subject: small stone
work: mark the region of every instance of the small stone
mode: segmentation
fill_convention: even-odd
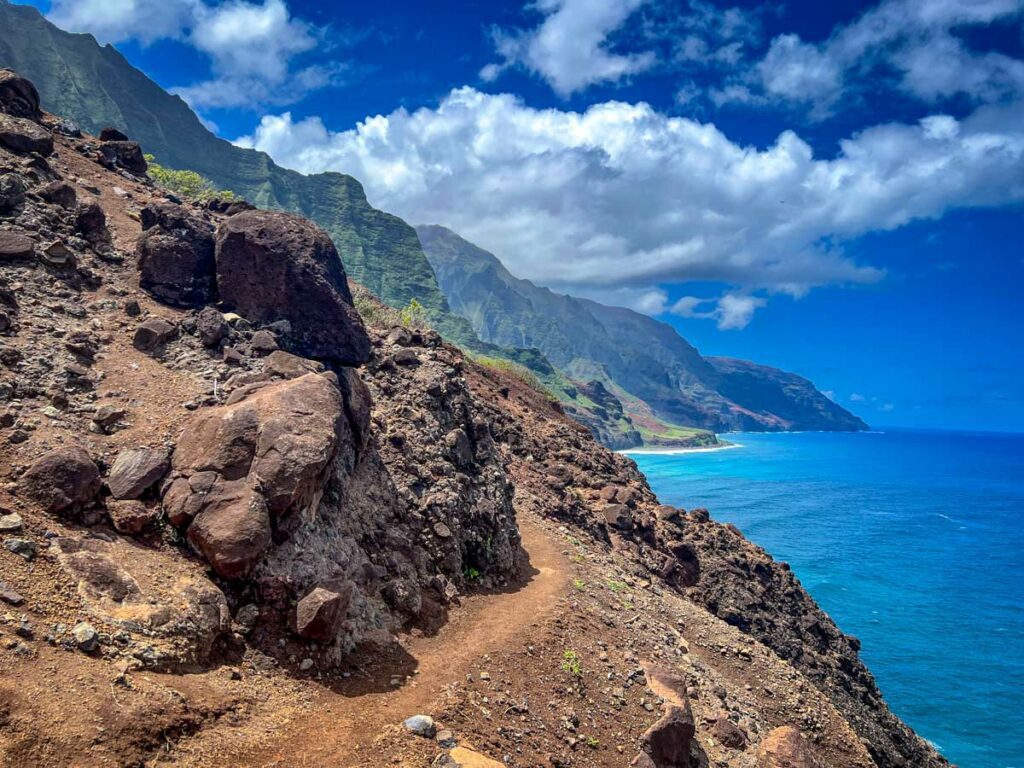
[[[300,600],[296,606],[295,623],[295,630],[300,636],[316,640],[329,640],[333,639],[340,621],[347,610],[351,594],[350,589],[342,593],[321,587],[316,587]]]
[[[449,729],[442,729],[436,732],[436,740],[441,747],[448,749],[455,747],[457,745],[457,741],[453,732]]]
[[[205,307],[199,312],[196,323],[196,331],[203,345],[207,347],[215,347],[230,333],[230,328],[223,314],[211,307]]]
[[[434,738],[437,731],[435,723],[433,719],[426,715],[415,715],[406,719],[403,723],[404,727],[410,732],[416,735],[426,738]]]
[[[24,604],[24,597],[14,590],[4,582],[0,580],[0,600],[15,607]]]
[[[411,366],[418,365],[420,362],[418,355],[412,349],[402,348],[395,352],[392,359],[395,364],[405,366]]]
[[[86,622],[80,622],[73,627],[72,631],[72,635],[78,648],[85,653],[91,653],[98,647],[99,643],[98,633],[92,625]]]
[[[136,330],[133,340],[135,348],[145,352],[150,352],[174,338],[177,334],[177,327],[162,318],[150,318],[142,323]]]
[[[61,240],[54,240],[45,246],[40,253],[40,257],[43,262],[52,266],[63,267],[74,263],[74,255]]]
[[[115,499],[136,499],[140,497],[167,473],[170,465],[167,450],[162,448],[136,448],[123,450],[118,454],[107,479],[107,485]]]
[[[19,531],[23,528],[23,521],[21,517],[18,513],[10,513],[8,514],[0,515],[0,533],[15,533]]]
[[[308,671],[313,668],[314,664],[313,659],[307,657],[302,660],[299,665],[300,671]]]
[[[138,317],[141,313],[141,308],[137,300],[132,299],[125,302],[124,307],[125,314],[131,317]]]
[[[115,406],[109,404],[105,404],[97,408],[92,417],[92,421],[103,428],[109,428],[114,426],[125,417],[126,413],[125,409]]]
[[[23,558],[28,561],[31,561],[35,558],[37,551],[35,543],[29,540],[17,538],[9,538],[4,541],[3,546],[10,552]]]
[[[444,522],[438,522],[433,527],[435,534],[440,538],[446,539],[451,537],[452,533],[449,527]]]
[[[115,530],[124,534],[137,535],[156,524],[162,515],[159,507],[149,507],[145,503],[135,500],[126,500],[122,501],[112,500],[107,502],[107,511]]]
[[[255,333],[251,340],[251,346],[254,352],[261,354],[268,354],[279,349],[277,342],[273,334],[266,330],[260,330]]]

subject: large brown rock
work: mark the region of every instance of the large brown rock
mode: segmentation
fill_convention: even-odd
[[[40,118],[40,99],[36,88],[30,81],[10,69],[0,69],[0,112],[17,117],[35,119]]]
[[[163,203],[143,208],[142,217],[144,229],[138,240],[138,266],[140,274],[140,286],[158,300],[164,303],[181,307],[203,306],[216,300],[214,245],[214,231],[211,224],[187,212],[183,207],[169,203]]]
[[[664,715],[641,736],[641,747],[657,768],[690,768],[690,749],[695,730],[693,717],[688,702],[684,700],[682,705],[674,704],[668,706]]]
[[[271,522],[294,513],[312,515],[319,502],[328,469],[346,427],[342,397],[333,374],[310,374],[292,380],[254,385],[234,392],[228,405],[199,412],[181,435],[171,462],[177,476],[164,493],[164,507],[173,524],[188,525],[188,538],[222,576],[234,578],[246,575],[270,543]]]
[[[343,266],[333,243],[325,232],[301,217],[286,213],[252,210],[232,217],[220,225],[216,238],[216,268],[218,289],[222,302],[249,320],[260,325],[286,319],[291,325],[290,349],[300,355],[330,360],[343,365],[358,365],[370,358],[370,344],[361,320],[353,306]]]
[[[53,149],[53,140],[51,134],[37,123],[25,118],[14,117],[0,112],[0,145],[16,153],[30,153],[34,152],[44,156],[52,155]]]
[[[162,448],[135,448],[121,451],[114,462],[107,480],[107,485],[114,499],[137,499],[165,475],[169,468],[168,451]]]
[[[820,764],[815,758],[808,743],[801,735],[797,729],[791,726],[783,726],[770,731],[763,739],[757,751],[757,768],[819,768]]]
[[[322,641],[328,641],[333,639],[349,605],[352,589],[349,585],[347,589],[332,589],[317,587],[312,590],[297,603],[295,617],[295,632],[304,638]]]
[[[148,165],[138,142],[130,141],[105,141],[100,146],[100,154],[103,164],[109,168],[121,168],[135,175],[144,175],[148,169]]]
[[[25,494],[49,512],[58,513],[75,510],[88,504],[96,497],[101,485],[99,470],[86,451],[79,447],[65,447],[50,451],[35,461],[26,472],[22,480],[22,488]]]

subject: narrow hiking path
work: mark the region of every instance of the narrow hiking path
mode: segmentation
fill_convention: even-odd
[[[523,583],[511,590],[468,596],[436,635],[409,639],[403,646],[416,670],[401,687],[380,691],[390,674],[381,669],[382,678],[367,692],[322,688],[309,712],[284,726],[280,735],[253,754],[243,755],[236,764],[256,768],[330,765],[339,768],[374,765],[373,742],[385,729],[416,713],[429,713],[429,706],[448,683],[464,679],[481,656],[523,643],[523,627],[552,615],[559,597],[564,594],[568,576],[567,564],[555,541],[534,522],[521,522],[522,543],[528,558]]]

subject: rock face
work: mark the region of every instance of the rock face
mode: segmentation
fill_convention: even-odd
[[[690,748],[695,732],[693,717],[689,705],[684,703],[683,707],[674,704],[667,707],[665,714],[642,735],[641,742],[642,749],[650,758],[656,768],[690,768]]]
[[[101,484],[99,471],[96,465],[83,449],[76,447],[56,449],[42,456],[31,465],[23,478],[22,487],[26,494],[49,512],[56,513],[72,512],[92,502],[99,490]]]
[[[333,375],[311,374],[278,384],[257,384],[237,392],[226,406],[201,411],[180,437],[172,460],[175,476],[164,497],[165,508],[172,523],[188,526],[188,538],[222,576],[235,578],[247,575],[270,542],[273,525],[283,525],[288,514],[314,515],[329,464],[344,437],[344,405]]]
[[[40,98],[35,86],[28,80],[9,69],[0,69],[0,111],[16,117],[36,119],[40,116]]]
[[[290,214],[262,211],[247,211],[230,218],[219,227],[216,239],[216,263],[217,283],[222,301],[250,321],[262,324],[285,320],[291,324],[291,350],[301,355],[329,360],[342,365],[356,365],[368,361],[370,348],[362,322],[353,307],[344,269],[336,249],[327,234],[308,221]]]
[[[158,300],[173,306],[185,307],[202,306],[216,300],[214,248],[214,230],[212,225],[173,203],[164,203],[144,208],[142,214],[144,229],[138,240],[138,266],[140,274],[140,286]]]

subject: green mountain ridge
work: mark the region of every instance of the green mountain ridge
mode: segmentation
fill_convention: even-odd
[[[720,431],[749,430],[866,430],[865,423],[821,394],[808,379],[770,367],[728,358],[704,357],[669,325],[633,311],[554,292],[513,276],[496,257],[441,226],[418,226],[420,241],[452,309],[469,320],[483,342],[536,348],[571,379],[597,381],[618,394],[634,424],[646,432],[645,443],[658,438],[657,422]]]

